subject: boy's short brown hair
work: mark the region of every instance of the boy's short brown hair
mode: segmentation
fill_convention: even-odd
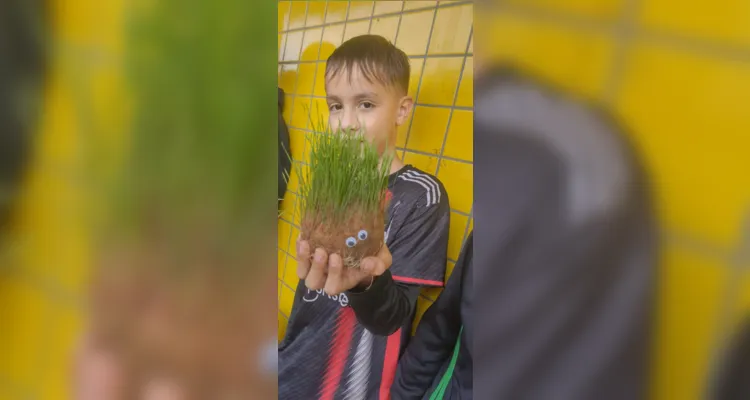
[[[354,67],[359,69],[365,78],[372,83],[376,81],[386,86],[391,86],[402,90],[404,94],[408,93],[410,74],[410,67],[407,55],[382,36],[369,34],[354,37],[346,41],[333,52],[327,61],[325,75],[326,82],[345,70],[350,77]]]

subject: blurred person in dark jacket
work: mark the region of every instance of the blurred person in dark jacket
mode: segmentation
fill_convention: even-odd
[[[473,231],[468,237],[444,289],[433,304],[422,317],[415,334],[400,360],[393,386],[391,390],[393,399],[472,399],[472,373],[471,338],[473,326],[470,322],[472,310],[473,276],[472,260],[473,256]]]
[[[507,66],[481,70],[475,85],[475,217],[478,221],[454,273],[445,290],[424,316],[402,359],[393,389],[394,399],[630,400],[647,398],[657,256],[656,229],[646,177],[634,152],[614,120],[601,110]]]

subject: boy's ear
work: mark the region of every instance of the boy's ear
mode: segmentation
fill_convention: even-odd
[[[414,103],[413,98],[408,95],[401,98],[399,105],[396,123],[399,127],[406,122],[408,118],[412,111]]]

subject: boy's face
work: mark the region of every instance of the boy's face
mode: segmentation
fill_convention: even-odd
[[[384,85],[378,82],[370,82],[362,74],[359,68],[354,68],[350,75],[349,70],[342,70],[336,76],[326,80],[327,103],[329,110],[329,125],[334,131],[338,128],[355,133],[363,133],[367,141],[377,146],[379,152],[381,156],[387,147],[391,149],[395,148],[397,127],[405,123],[413,105],[413,101],[409,96],[402,93],[398,88]]]

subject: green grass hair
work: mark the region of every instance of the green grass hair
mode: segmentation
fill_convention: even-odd
[[[382,160],[375,146],[366,142],[362,133],[345,132],[340,130],[333,131],[324,122],[312,123],[314,133],[309,135],[308,144],[311,148],[308,168],[301,164],[296,164],[299,181],[299,196],[302,219],[311,218],[320,223],[336,226],[348,222],[353,214],[374,215],[382,211],[384,197],[387,189],[389,172],[392,159],[390,154],[383,155]]]

